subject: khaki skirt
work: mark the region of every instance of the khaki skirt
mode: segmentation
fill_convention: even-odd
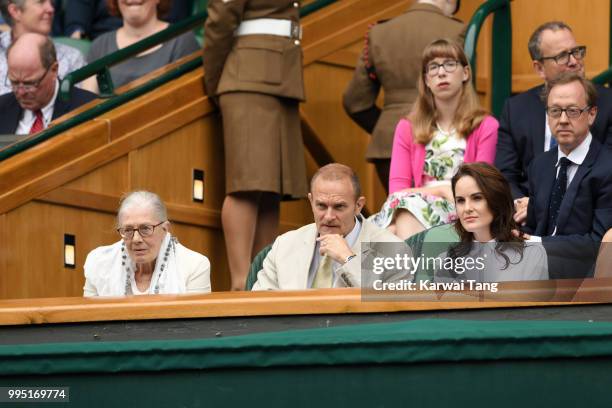
[[[219,100],[223,120],[226,180],[226,194],[248,191],[261,191],[278,193],[284,199],[304,198],[308,192],[303,142],[301,133],[298,101],[269,95],[249,92],[232,92],[221,95]]]

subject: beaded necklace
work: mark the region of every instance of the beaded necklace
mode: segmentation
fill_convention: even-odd
[[[177,241],[175,237],[171,237],[169,240],[164,252],[163,261],[156,276],[152,276],[151,285],[155,279],[153,294],[159,294],[160,288],[159,283],[163,274],[166,269],[169,256],[171,251],[175,252],[175,242]],[[132,280],[135,280],[135,270],[128,265],[128,257],[124,242],[122,242],[121,250],[122,252],[122,266],[125,270],[126,274],[125,291],[125,295],[129,295],[133,294],[131,284]]]

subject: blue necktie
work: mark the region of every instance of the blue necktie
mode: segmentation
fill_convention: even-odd
[[[549,208],[549,213],[547,235],[552,235],[555,229],[559,211],[567,186],[567,168],[572,162],[563,156],[559,161],[559,172],[552,190]]]

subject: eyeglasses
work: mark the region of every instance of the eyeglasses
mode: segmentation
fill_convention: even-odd
[[[154,232],[155,228],[164,223],[166,221],[163,221],[155,225],[151,225],[147,224],[140,225],[136,228],[130,227],[121,227],[117,229],[117,231],[121,237],[128,240],[133,238],[135,230],[137,231],[141,237],[146,237],[151,236]]]
[[[554,106],[546,107],[546,111],[549,116],[553,118],[557,118],[561,117],[562,113],[565,112],[568,118],[577,118],[582,115],[582,113],[589,110],[592,106],[587,106],[583,109],[573,106],[566,108],[562,108]]]
[[[434,62],[430,63],[426,66],[425,72],[430,76],[434,76],[438,74],[440,67],[443,67],[445,72],[450,73],[454,72],[460,64],[460,62],[455,60],[448,60],[440,64]]]
[[[570,56],[572,56],[577,60],[581,60],[585,57],[586,53],[586,46],[578,46],[568,51],[564,51],[555,56],[549,57],[541,57],[539,61],[549,60],[547,59],[554,60],[556,64],[560,65],[564,65],[568,64],[570,60]]]
[[[51,67],[50,65],[44,73],[38,80],[32,81],[12,81],[7,75],[5,82],[5,86],[10,87],[13,91],[17,91],[20,88],[27,92],[33,91],[39,87],[44,78],[45,78]]]

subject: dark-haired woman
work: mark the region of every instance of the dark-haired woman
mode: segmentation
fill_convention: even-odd
[[[171,0],[107,0],[107,4],[110,14],[122,18],[123,24],[121,28],[101,35],[93,42],[87,58],[88,64],[114,52],[129,46],[168,27],[168,23],[159,19],[170,10]],[[114,86],[119,87],[196,51],[200,48],[192,32],[188,32],[151,48],[132,58],[111,67],[110,71]],[[91,77],[83,82],[85,89],[98,93],[98,88],[95,77]]]
[[[513,202],[509,184],[498,170],[489,164],[476,162],[461,165],[451,181],[451,185],[458,219],[454,225],[461,241],[449,249],[442,257],[449,267],[436,270],[435,280],[455,279],[474,280],[481,282],[540,280],[548,280],[548,264],[545,250],[540,243],[532,243],[514,235],[512,231],[518,229],[513,217]]]

